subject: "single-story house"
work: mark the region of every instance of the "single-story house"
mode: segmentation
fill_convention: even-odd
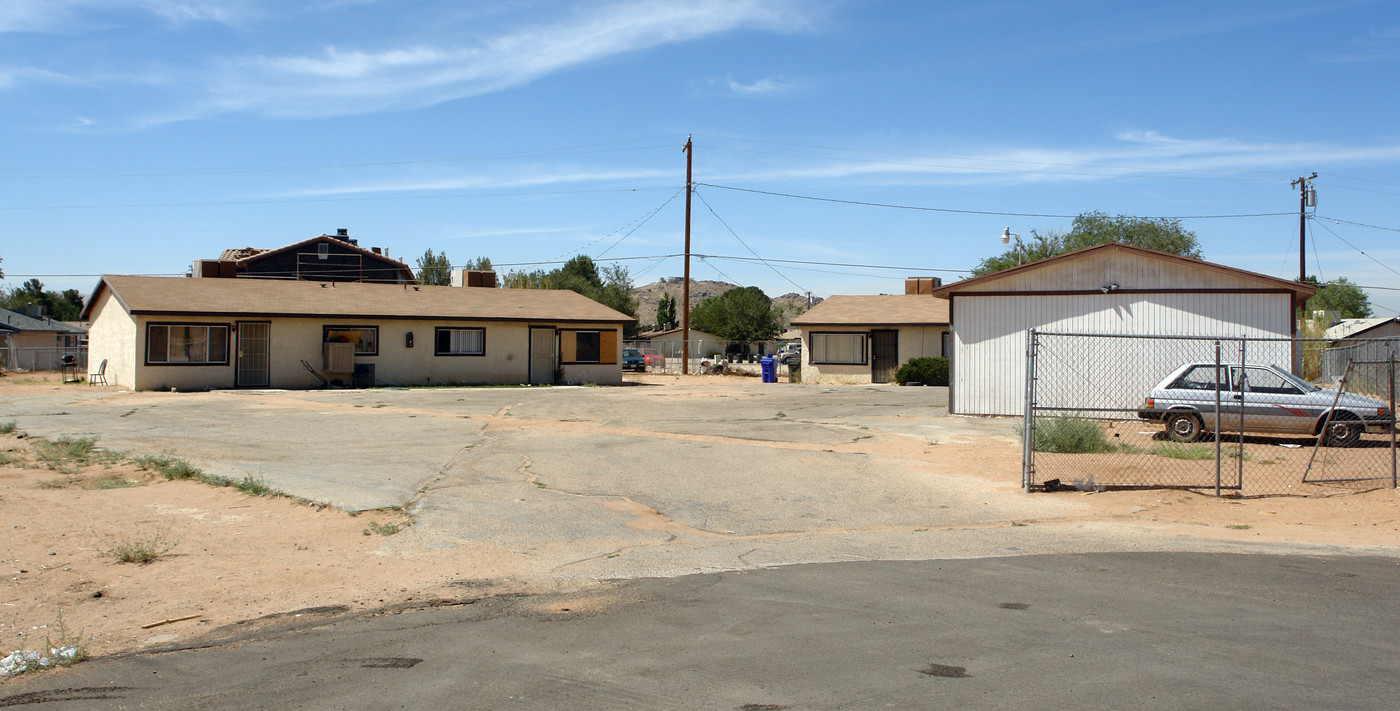
[[[622,329],[634,319],[571,291],[560,291],[232,278],[207,279],[103,275],[84,308],[83,317],[90,322],[90,368],[107,361],[106,379],[112,384],[140,390],[252,387],[309,388],[323,383],[396,385],[553,383],[557,381],[620,384]]]
[[[801,330],[803,344],[802,363],[802,381],[812,383],[828,382],[881,383],[893,381],[895,369],[912,358],[947,356],[949,347],[949,302],[917,291],[918,283],[912,279],[905,287],[909,293],[892,295],[837,295],[827,298],[793,320],[792,324]]]
[[[1375,339],[1400,338],[1400,317],[1383,318],[1344,319],[1325,330],[1324,337],[1329,340],[1339,341],[1343,339]]]
[[[335,237],[324,234],[281,247],[268,249],[252,247],[225,249],[218,259],[194,261],[191,268],[191,276],[199,278],[232,278],[249,277],[319,281],[344,281],[407,284],[417,283],[412,271],[406,263],[389,257],[386,249],[375,247],[367,249],[359,246],[358,241],[349,237],[348,230],[340,229]]]
[[[0,368],[7,370],[58,370],[65,356],[73,356],[81,366],[81,344],[86,331],[82,327],[49,318],[43,315],[42,307],[34,305],[23,307],[22,311],[0,309],[0,347],[4,348],[3,358],[0,358]]]
[[[931,297],[948,301],[952,340],[949,410],[955,414],[1022,415],[1026,395],[1027,329],[1074,334],[1094,334],[1246,337],[1288,339],[1296,336],[1296,311],[1316,289],[1310,285],[1139,247],[1107,243],[933,289]],[[1086,387],[1096,388],[1095,401],[1113,407],[1135,407],[1153,384],[1172,370],[1184,356],[1143,342],[1131,354],[1084,339],[1075,353],[1058,360],[1097,374]],[[1287,342],[1250,346],[1247,359],[1293,367],[1299,353]]]

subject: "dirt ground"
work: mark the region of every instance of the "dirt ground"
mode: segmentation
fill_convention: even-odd
[[[562,592],[518,574],[509,560],[463,552],[393,553],[376,529],[405,522],[402,512],[384,511],[354,515],[285,497],[248,495],[234,488],[166,479],[128,463],[90,465],[70,474],[43,467],[36,461],[35,442],[18,431],[0,436],[0,552],[6,580],[0,596],[0,656],[14,649],[40,649],[45,637],[55,635],[60,613],[68,632],[81,631],[92,656],[162,646],[210,636],[231,635],[295,615],[311,616],[513,592]],[[1191,535],[1243,541],[1299,541],[1344,546],[1395,546],[1400,543],[1400,492],[1381,489],[1321,497],[1221,498],[1183,490],[1071,492],[1033,495],[1073,497],[1090,505],[1088,520],[1113,521]],[[934,473],[966,474],[1006,483],[1019,470],[1020,448],[1006,443],[941,444],[935,452],[912,438],[880,436],[850,446],[922,458]],[[149,564],[119,563],[111,553],[120,543],[160,541],[172,547]],[[10,375],[0,379],[0,396],[61,387],[51,377]],[[686,381],[722,388],[754,383],[753,377],[694,376]],[[681,376],[629,376],[628,381],[658,385],[680,381]],[[1008,528],[1031,522],[1006,521]]]

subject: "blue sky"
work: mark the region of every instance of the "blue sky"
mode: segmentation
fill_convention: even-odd
[[[999,233],[1068,228],[1072,215],[1091,210],[1145,216],[1270,215],[1183,221],[1198,235],[1208,260],[1287,278],[1297,277],[1297,194],[1288,181],[1317,171],[1318,218],[1309,229],[1308,273],[1366,284],[1380,316],[1400,312],[1400,2],[896,2],[817,0],[650,2],[477,2],[201,0],[5,0],[0,9],[0,263],[10,288],[35,274],[50,288],[90,289],[100,273],[177,274],[230,246],[279,246],[340,228],[411,263],[429,247],[459,261],[486,255],[498,265],[546,262],[579,254],[624,260],[638,284],[680,274],[682,245],[685,138],[695,134],[694,230],[692,275],[759,286],[771,295],[900,292],[906,275],[955,277],[1001,249]],[[827,265],[741,261],[756,256]]]

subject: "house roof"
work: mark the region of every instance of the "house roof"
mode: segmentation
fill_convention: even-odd
[[[393,267],[401,271],[401,276],[407,281],[415,281],[412,270],[406,263],[348,242],[343,238],[322,234],[290,245],[269,249],[254,248],[250,247],[224,250],[220,257],[221,262],[229,260],[246,263],[253,260],[260,259],[299,249],[311,244],[321,242],[332,242],[338,246]]]
[[[139,315],[251,317],[301,317],[499,321],[583,322],[626,323],[635,319],[572,291],[405,285],[376,283],[327,282],[241,278],[213,279],[103,275],[83,311],[85,320],[106,290],[130,313]]]
[[[86,329],[68,324],[61,321],[45,318],[34,318],[21,313],[5,309],[0,309],[0,332],[9,333],[25,332],[38,333],[85,334]]]
[[[961,292],[992,291],[990,284],[1067,262],[1083,259],[1092,255],[1114,252],[1172,263],[1189,268],[1203,270],[1254,283],[1260,288],[1294,291],[1302,298],[1310,297],[1316,290],[1315,286],[1159,251],[1118,243],[1105,243],[989,274],[962,280],[931,291],[932,296],[944,299]]]
[[[1338,339],[1361,336],[1367,332],[1389,323],[1400,321],[1400,317],[1392,317],[1388,318],[1345,319],[1330,327],[1324,333],[1324,338],[1331,339]]]
[[[834,295],[822,301],[792,320],[792,325],[807,328],[812,326],[945,325],[949,323],[949,302],[945,299],[936,299],[927,294],[917,295],[900,294],[896,295]]]

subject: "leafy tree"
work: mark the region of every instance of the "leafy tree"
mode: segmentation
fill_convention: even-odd
[[[451,264],[445,252],[435,255],[430,247],[423,256],[417,259],[418,271],[417,278],[420,283],[425,285],[448,286],[451,282]]]
[[[727,340],[744,341],[768,340],[776,336],[780,329],[779,324],[770,299],[758,287],[741,287],[730,290],[719,296],[706,299],[691,309],[690,324],[692,328],[712,333]]]
[[[1330,283],[1321,285],[1316,292],[1304,305],[1304,312],[1310,317],[1311,312],[1319,310],[1332,310],[1339,311],[1343,319],[1360,318],[1369,318],[1374,315],[1367,294],[1358,286],[1343,276]],[[1317,284],[1315,277],[1308,277],[1309,282]]]
[[[677,321],[677,305],[676,298],[672,295],[664,292],[657,306],[655,324],[656,328],[661,329],[669,329],[674,328]]]
[[[473,271],[493,271],[493,267],[489,258],[483,256],[472,260],[468,260],[461,268]]]
[[[1087,212],[1076,217],[1068,233],[1048,229],[1044,234],[1032,229],[1029,241],[1023,241],[1019,238],[1002,254],[984,259],[973,271],[973,276],[980,276],[1100,244],[1115,242],[1174,254],[1194,259],[1201,259],[1202,255],[1196,235],[1182,226],[1179,220],[1160,218],[1142,218],[1122,215],[1111,216],[1098,212]]]
[[[560,268],[547,272],[541,269],[530,271],[512,271],[505,274],[500,281],[505,288],[524,289],[550,289],[575,291],[606,306],[635,318],[638,303],[631,293],[633,286],[629,271],[625,266],[617,265],[599,268],[591,258],[584,254],[571,259]],[[636,323],[628,326],[624,335],[629,337],[636,332]]]
[[[69,289],[61,292],[47,291],[38,279],[29,279],[19,287],[0,295],[0,307],[17,311],[28,305],[37,305],[42,306],[47,316],[59,321],[77,321],[83,306],[83,296],[75,289]]]

